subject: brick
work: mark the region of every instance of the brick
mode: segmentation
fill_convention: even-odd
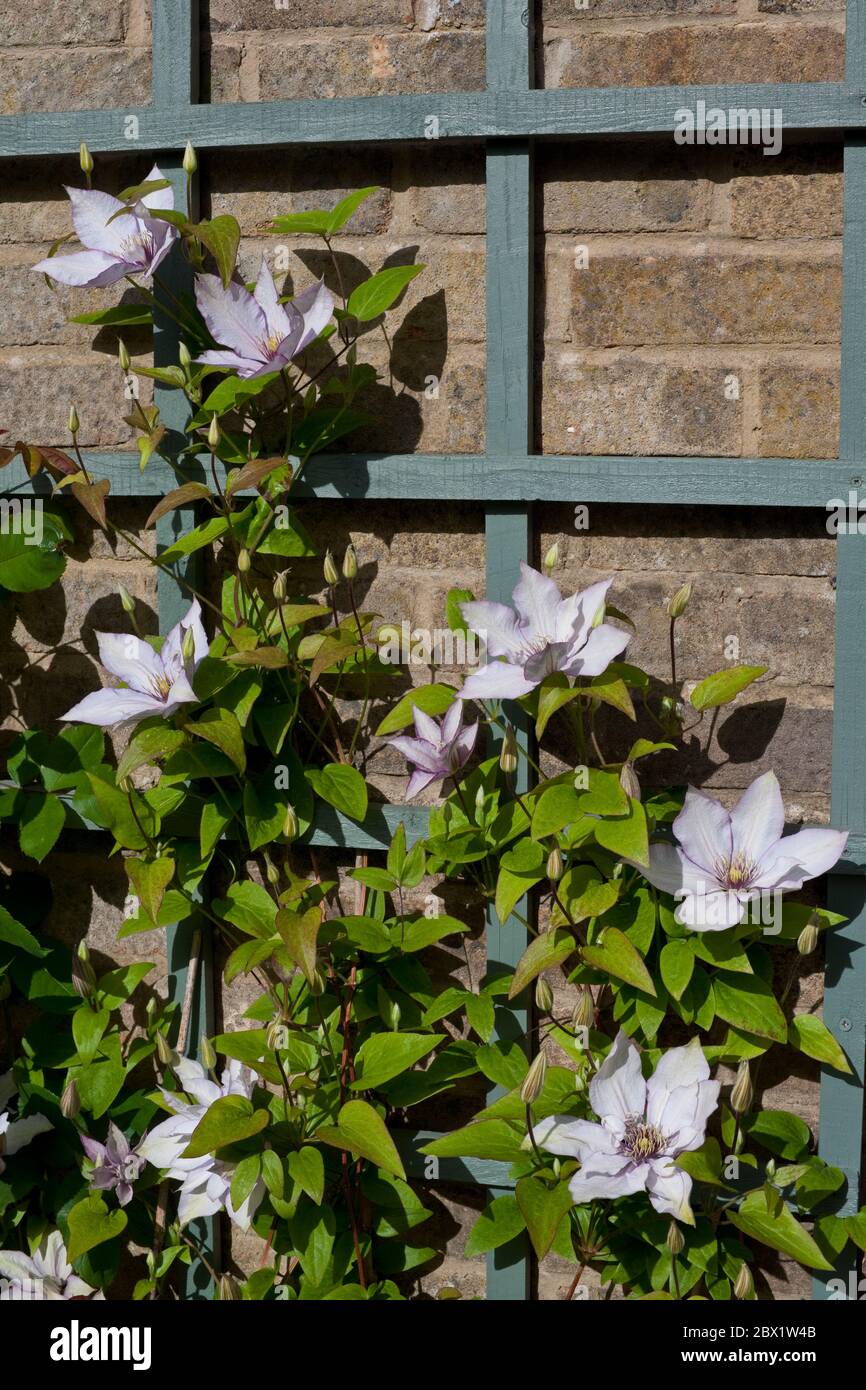
[[[486,0],[414,0],[414,28],[424,30],[469,27],[484,28],[486,13]]]
[[[129,625],[119,598],[118,585],[122,583],[137,601],[137,611],[144,630],[155,631],[157,598],[156,588],[157,570],[143,561],[133,564],[114,561],[80,560],[68,558],[63,582],[65,603],[47,604],[44,592],[21,595],[16,601],[16,623],[11,637],[26,651],[42,651],[63,644],[83,644],[82,651],[96,654],[95,631],[125,632]],[[80,529],[81,509],[74,503],[66,510],[70,525],[77,534]],[[117,683],[112,677],[99,677],[96,667],[93,689]]]
[[[600,365],[588,364],[577,352],[551,353],[543,362],[541,423],[543,453],[634,454],[706,454],[737,455],[741,449],[742,402],[727,401],[724,395],[725,368],[691,368],[633,359]]]
[[[204,45],[201,58],[201,67],[202,101],[216,103],[241,101],[240,73],[241,49],[222,45],[212,48]]]
[[[481,453],[484,448],[485,395],[483,358],[476,348],[451,349],[436,374],[440,379],[438,399],[428,399],[423,391],[410,387],[396,395],[388,387],[383,363],[380,369],[380,383],[360,395],[357,404],[374,415],[374,423],[353,433],[343,446],[351,452],[384,451],[404,452],[414,450],[430,453]],[[430,366],[437,366],[442,359],[434,359]]]
[[[297,212],[332,208],[349,193],[376,184],[379,191],[367,198],[353,215],[346,228],[353,236],[386,232],[391,219],[391,165],[388,155],[332,151],[325,162],[319,153],[298,155],[291,151],[263,152],[253,161],[239,161],[235,155],[217,154],[210,165],[211,216],[228,213],[238,218],[243,234],[258,232],[275,217]]]
[[[209,24],[212,32],[232,32],[249,30],[336,29],[341,27],[372,28],[382,31],[395,27],[406,27],[412,23],[412,0],[329,0],[324,10],[322,0],[282,0],[278,6],[274,0],[209,0]]]
[[[260,87],[262,100],[364,96],[392,92],[427,92],[475,90],[484,85],[484,36],[470,31],[411,35],[395,39],[388,37],[354,38],[345,41],[315,40],[302,42],[287,52],[281,47],[270,47],[260,51]]]
[[[33,254],[33,262],[43,257],[49,246],[59,235],[72,230],[69,201],[64,186],[82,186],[83,180],[77,155],[48,161],[40,158],[15,159],[4,173],[0,197],[0,244],[29,245],[35,243],[44,244],[45,249]],[[153,163],[153,156],[139,155],[132,159],[108,154],[98,154],[94,179],[99,188],[115,192],[146,177]]]
[[[819,370],[786,365],[762,370],[760,374],[760,425],[758,435],[758,451],[761,456],[803,458],[838,458],[839,442],[839,370]]]
[[[93,356],[81,364],[60,360],[50,362],[20,354],[4,354],[0,370],[0,416],[11,435],[40,444],[68,448],[70,443],[67,426],[69,406],[76,403],[81,423],[79,442],[82,447],[108,447],[130,444],[132,435],[122,418],[130,404],[122,398],[122,378],[114,360],[93,361]],[[142,381],[141,401],[150,400],[149,382]]]
[[[151,54],[146,49],[119,48],[111,49],[75,50],[63,56],[49,58],[43,53],[4,54],[4,93],[2,103],[2,114],[79,109],[123,109],[129,105],[147,104],[150,97]]]
[[[818,12],[831,12],[844,13],[846,9],[846,0],[757,0],[759,13],[793,15]]]
[[[838,342],[840,332],[841,268],[838,257],[749,255],[706,250],[698,244],[691,254],[617,252],[593,255],[591,246],[589,267],[572,273],[573,312],[572,329],[574,343],[594,346],[662,344],[718,344],[761,342],[814,344]]]
[[[42,274],[34,274],[33,266],[43,253],[35,250],[24,263],[0,264],[0,337],[5,347],[63,343],[91,345],[99,334],[105,347],[116,342],[116,331],[67,322],[70,317],[124,303],[140,301],[142,297],[125,284],[98,289],[73,288],[64,286],[49,287]],[[147,350],[150,333],[126,330],[124,336],[129,339],[130,351]],[[68,209],[64,206],[55,223],[58,230],[67,225]]]
[[[370,500],[365,503],[362,517],[354,504],[336,500],[324,502],[305,502],[301,513],[304,524],[321,554],[329,545],[336,554],[341,554],[350,540],[356,545],[361,573],[369,565],[375,574],[382,568],[400,567],[428,572],[473,567],[480,573],[483,568],[483,510],[473,503],[416,501],[384,502]]]
[[[106,4],[104,0],[77,0],[74,5],[64,0],[44,0],[37,6],[24,6],[14,0],[0,0],[0,35],[5,46],[84,45],[96,43],[105,44],[122,42],[125,36],[124,5],[114,3]]]
[[[842,235],[842,202],[843,180],[841,151],[817,149],[812,152],[798,150],[786,151],[778,158],[766,159],[757,151],[737,151],[733,157],[733,175],[730,182],[731,230],[735,236],[755,238],[786,238],[807,237],[824,238]]]
[[[559,27],[578,26],[588,19],[595,20],[626,17],[646,18],[650,17],[711,16],[736,14],[737,0],[589,0],[587,8],[579,7],[577,0],[541,0],[541,18],[543,24]]]
[[[613,166],[608,152],[560,153],[541,154],[539,178],[540,192],[539,206],[541,223],[546,231],[557,233],[680,231],[703,229],[708,225],[710,182],[697,160],[684,155],[684,151],[621,150]]]
[[[544,85],[550,87],[698,85],[746,83],[759,79],[765,83],[842,81],[844,69],[844,35],[832,25],[756,25],[742,24],[735,27],[681,26],[630,33],[595,31],[567,38],[550,40],[543,45]]]
[[[486,209],[484,162],[483,153],[467,148],[456,152],[445,149],[425,161],[416,150],[398,160],[395,170],[394,198],[395,228],[410,234],[415,228],[438,233],[479,234],[485,231]]]

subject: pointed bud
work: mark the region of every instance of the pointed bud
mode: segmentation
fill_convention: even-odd
[[[202,1036],[200,1040],[199,1051],[199,1055],[201,1063],[207,1071],[211,1071],[217,1066],[217,1054],[213,1042],[206,1036]]]
[[[266,1034],[266,1039],[267,1047],[272,1051],[279,1051],[285,1046],[286,1038],[285,1024],[280,1017],[275,1017],[269,1025]]]
[[[641,789],[639,780],[634,770],[633,764],[627,761],[622,767],[620,775],[620,784],[628,796],[635,800],[640,800],[641,794]]]
[[[239,573],[244,574],[249,573],[251,566],[251,559],[250,554],[247,548],[243,546],[238,555],[237,566]]]
[[[124,375],[129,373],[131,365],[130,355],[122,338],[118,340],[118,360],[120,368]]]
[[[75,405],[71,405],[68,418],[68,429],[71,435],[76,436],[80,428],[80,420]]]
[[[734,1298],[741,1301],[754,1299],[755,1293],[754,1279],[748,1266],[744,1261],[740,1266],[733,1288]]]
[[[604,622],[606,610],[606,606],[603,601],[595,614],[595,615],[591,624],[591,629],[596,629]]]
[[[118,592],[123,610],[128,614],[132,615],[135,611],[135,604],[133,599],[129,592],[123,585],[118,585]]]
[[[309,987],[312,994],[316,997],[320,996],[324,993],[325,987],[325,979],[320,969],[316,968],[309,982]]]
[[[675,1257],[679,1255],[684,1248],[684,1238],[680,1229],[676,1221],[671,1220],[668,1231],[666,1242],[667,1248],[671,1255]]]
[[[476,813],[480,814],[483,812],[485,803],[485,792],[483,784],[479,784],[475,796],[475,805]]]
[[[159,1002],[155,995],[150,995],[145,1006],[146,1017],[150,1022],[154,1019],[159,1008]]]
[[[241,1300],[242,1296],[240,1287],[237,1281],[231,1274],[223,1273],[220,1277],[218,1287],[218,1295],[219,1301],[236,1301]]]
[[[179,364],[186,372],[192,364],[192,358],[189,349],[184,342],[180,342],[178,349]]]
[[[279,603],[283,603],[287,595],[286,576],[285,571],[281,571],[275,578],[273,585],[273,597]]]
[[[803,956],[811,955],[816,949],[820,941],[819,920],[816,913],[812,913],[806,925],[802,930],[797,941],[798,952]]]
[[[189,663],[193,661],[195,657],[195,636],[192,627],[185,628],[182,641],[181,652],[184,663]]]
[[[213,414],[208,433],[208,445],[213,452],[219,447],[220,439],[220,430],[217,415]]]
[[[179,1063],[180,1059],[179,1055],[172,1047],[163,1033],[157,1032],[155,1040],[157,1057],[161,1065],[164,1069],[172,1069]]]
[[[80,144],[79,157],[80,167],[83,173],[89,178],[93,171],[94,167],[94,163],[93,158],[86,143],[82,141]]]
[[[190,176],[196,173],[198,166],[197,158],[195,150],[191,142],[187,141],[183,157],[182,166],[185,173]]]
[[[299,831],[299,822],[296,810],[292,804],[288,804],[286,808],[283,825],[283,835],[287,840],[292,841],[297,838]]]
[[[339,583],[339,576],[331,550],[327,549],[323,564],[323,570],[325,583],[329,587],[333,587]]]
[[[73,1120],[79,1115],[81,1106],[79,1093],[75,1080],[71,1078],[65,1086],[60,1099],[60,1112],[67,1120]]]
[[[342,565],[342,573],[344,578],[348,581],[354,580],[357,574],[358,570],[357,558],[354,546],[349,544],[345,552]]]
[[[72,981],[73,987],[80,997],[86,999],[90,998],[96,988],[96,976],[90,960],[89,953],[86,943],[82,941],[72,961]]]
[[[273,862],[267,854],[265,854],[266,874],[268,882],[275,887],[280,883],[280,873],[278,868]]]
[[[692,591],[692,584],[687,582],[680,587],[669,603],[668,608],[668,614],[671,619],[676,619],[682,616],[688,605]]]
[[[553,543],[544,555],[543,566],[546,575],[551,576],[559,561],[560,556],[558,543]]]
[[[730,1101],[731,1109],[738,1115],[750,1110],[754,1096],[751,1080],[749,1061],[744,1059],[739,1062],[736,1080],[731,1092]]]
[[[591,1027],[594,1021],[595,1013],[595,1007],[591,990],[588,985],[582,985],[579,990],[578,997],[572,1016],[572,1028],[576,1033],[579,1029]]]
[[[508,776],[513,776],[516,771],[518,763],[516,738],[513,726],[508,725],[501,748],[499,759],[499,766],[502,772]]]
[[[564,871],[564,864],[562,855],[558,846],[555,846],[550,852],[547,859],[546,872],[547,877],[550,882],[555,883],[561,879]]]
[[[543,1091],[546,1075],[547,1064],[544,1052],[539,1052],[531,1064],[520,1090],[520,1098],[525,1105],[530,1105],[534,1103]]]
[[[553,1008],[554,998],[552,988],[548,981],[541,975],[536,982],[535,993],[535,1001],[536,1007],[541,1014],[549,1014]]]

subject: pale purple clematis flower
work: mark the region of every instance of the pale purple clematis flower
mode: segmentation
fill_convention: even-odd
[[[148,215],[154,211],[172,211],[174,206],[173,193],[170,187],[149,192],[130,211],[115,217],[126,205],[108,194],[95,190],[66,187],[72,204],[73,225],[84,250],[67,255],[58,255],[39,262],[34,269],[61,283],[74,286],[100,287],[110,285],[129,275],[151,276],[170,250],[179,234],[170,223]],[[147,182],[161,181],[163,176],[156,164],[148,175]]]
[[[257,283],[252,294],[241,284],[234,282],[225,287],[218,276],[197,275],[195,285],[196,303],[214,340],[228,350],[208,351],[197,358],[198,362],[231,368],[242,378],[253,378],[282,369],[316,338],[332,317],[334,298],[321,279],[287,304],[281,305],[272,275],[263,256]]]
[[[54,1229],[42,1242],[32,1257],[18,1251],[0,1251],[0,1301],[18,1301],[87,1299],[91,1301],[104,1301],[104,1292],[96,1291],[73,1271],[61,1233]]]
[[[682,810],[672,825],[678,844],[660,843],[651,845],[649,867],[631,861],[656,888],[681,900],[675,914],[678,921],[698,931],[722,930],[740,923],[750,912],[750,904],[760,902],[763,895],[798,889],[808,880],[826,873],[841,858],[849,833],[828,828],[806,828],[784,837],[784,807],[778,781],[773,771],[756,778],[730,813],[717,800],[690,786]]]
[[[663,1054],[649,1082],[643,1080],[639,1051],[623,1031],[619,1032],[605,1061],[589,1085],[589,1098],[600,1123],[562,1116],[543,1119],[534,1128],[536,1143],[556,1155],[577,1158],[582,1166],[569,1182],[569,1190],[576,1204],[599,1198],[615,1198],[646,1190],[654,1209],[689,1224],[695,1224],[690,1204],[692,1178],[673,1161],[681,1154],[703,1145],[707,1120],[717,1105],[720,1083],[709,1079],[709,1066],[697,1040]]]
[[[12,1156],[38,1135],[52,1129],[54,1125],[45,1117],[38,1114],[14,1120],[5,1109],[9,1102],[18,1092],[10,1071],[0,1076],[0,1175],[5,1170],[4,1156]]]
[[[88,1136],[80,1135],[81,1142],[87,1156],[95,1166],[90,1176],[90,1186],[92,1190],[115,1190],[120,1206],[126,1206],[133,1197],[133,1185],[140,1175],[146,1160],[132,1149],[125,1135],[114,1123],[110,1121],[105,1145]]]
[[[133,724],[156,713],[165,719],[184,705],[199,702],[191,683],[200,662],[207,654],[209,644],[201,621],[199,600],[194,600],[187,613],[167,634],[159,654],[147,643],[132,635],[97,633],[100,661],[107,671],[124,682],[125,686],[108,688],[92,693],[60,717],[64,720],[91,724],[106,728]],[[185,658],[183,648],[187,631],[192,634],[193,652]]]
[[[410,799],[431,783],[451,776],[465,764],[471,755],[478,733],[478,723],[463,728],[463,704],[456,699],[440,722],[413,705],[413,718],[417,737],[399,736],[389,739],[389,743],[404,755],[414,769],[406,789],[406,800]]]
[[[249,1070],[236,1060],[230,1060],[219,1082],[211,1078],[201,1064],[189,1059],[182,1059],[173,1070],[186,1095],[162,1089],[163,1100],[173,1113],[145,1136],[138,1146],[138,1154],[158,1168],[165,1170],[166,1176],[181,1182],[178,1215],[182,1225],[201,1217],[211,1216],[224,1209],[240,1230],[247,1231],[266,1190],[260,1178],[241,1206],[235,1208],[231,1201],[231,1182],[236,1166],[207,1154],[197,1158],[182,1158],[197,1125],[215,1101],[230,1094],[251,1098],[254,1080]]]
[[[627,647],[630,635],[604,622],[593,627],[612,580],[601,581],[564,600],[555,582],[521,561],[521,578],[513,592],[514,609],[496,602],[472,601],[459,605],[467,625],[485,641],[488,657],[498,658],[466,678],[460,698],[484,700],[514,698],[527,694],[552,673],[561,672],[570,677],[599,675]]]

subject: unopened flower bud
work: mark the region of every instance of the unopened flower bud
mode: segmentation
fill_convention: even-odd
[[[310,991],[316,997],[320,996],[324,993],[325,987],[325,979],[320,969],[316,968],[313,973],[309,985]]]
[[[242,547],[238,555],[237,566],[239,573],[244,574],[249,573],[251,566],[251,559],[249,551],[246,547]]]
[[[285,813],[282,833],[287,840],[292,841],[297,838],[299,831],[299,822],[296,810],[292,804],[288,804]]]
[[[502,772],[508,776],[512,776],[516,772],[518,761],[516,736],[513,728],[510,724],[506,730],[499,757],[499,766]]]
[[[640,782],[634,770],[633,764],[627,761],[622,767],[619,780],[623,789],[629,797],[635,800],[640,800],[641,793]]]
[[[268,882],[274,887],[278,885],[280,881],[280,873],[278,868],[266,854],[266,874]]]
[[[817,948],[820,937],[817,914],[813,913],[799,935],[797,942],[798,952],[803,956],[811,955]]]
[[[86,143],[82,141],[80,144],[79,157],[80,167],[83,173],[88,176],[93,173],[94,165],[93,158]]]
[[[564,864],[562,855],[558,846],[555,846],[550,852],[547,859],[546,872],[547,877],[550,882],[555,883],[561,879],[564,871]]]
[[[220,430],[217,415],[213,414],[208,433],[208,445],[213,452],[218,448],[220,441]]]
[[[118,592],[123,610],[128,614],[132,615],[135,611],[135,604],[133,599],[129,592],[123,585],[118,585]]]
[[[192,628],[189,627],[184,630],[181,649],[182,658],[185,663],[193,661],[195,657],[195,635]]]
[[[536,982],[535,993],[535,1003],[539,1012],[543,1014],[548,1014],[552,1009],[554,1000],[552,988],[548,981],[541,975]]]
[[[178,348],[178,357],[180,365],[186,372],[191,365],[192,361],[191,354],[188,347],[184,342],[180,342]]]
[[[178,1063],[180,1059],[178,1054],[172,1047],[163,1033],[157,1032],[155,1040],[156,1050],[158,1059],[161,1065],[165,1069],[173,1069]]]
[[[240,1287],[237,1281],[231,1274],[223,1273],[220,1277],[218,1287],[218,1293],[219,1301],[239,1301],[242,1297]]]
[[[521,1101],[527,1106],[533,1104],[539,1097],[544,1087],[547,1066],[545,1053],[541,1051],[535,1058],[531,1064],[520,1090]]]
[[[284,1021],[279,1017],[275,1017],[269,1025],[266,1034],[266,1041],[268,1049],[272,1051],[277,1051],[285,1046],[285,1037],[286,1033]]]
[[[82,941],[72,961],[72,983],[76,992],[82,998],[87,999],[93,994],[96,984],[96,976],[90,960],[89,953],[86,943]]]
[[[325,583],[329,587],[333,587],[339,583],[339,576],[331,550],[327,549],[323,564],[323,571]]]
[[[475,807],[477,814],[483,812],[485,803],[485,792],[483,784],[479,784],[475,796]]]
[[[130,372],[131,362],[130,356],[123,339],[119,339],[118,344],[118,360],[121,371],[126,375]]]
[[[185,173],[189,176],[193,175],[197,171],[198,165],[196,153],[191,141],[187,141],[183,157],[182,166]]]
[[[559,561],[559,548],[558,543],[553,543],[546,552],[543,562],[543,567],[546,574],[550,576],[556,567]]]
[[[744,1059],[739,1062],[736,1080],[731,1092],[730,1101],[731,1109],[738,1115],[747,1112],[751,1107],[754,1094],[750,1074],[750,1068],[748,1060]]]
[[[753,1299],[755,1291],[754,1279],[748,1266],[744,1261],[740,1266],[733,1288],[734,1297],[740,1301]]]
[[[350,543],[347,547],[344,556],[342,566],[342,573],[344,578],[349,581],[353,580],[356,577],[358,570],[357,558],[354,546]]]
[[[690,599],[692,590],[692,584],[686,581],[678,590],[668,604],[668,614],[671,619],[676,619],[682,616],[686,609]]]
[[[70,1079],[65,1086],[60,1099],[60,1112],[67,1120],[74,1120],[80,1113],[81,1103],[78,1089],[74,1079]]]
[[[68,418],[68,429],[71,435],[76,436],[80,428],[80,420],[75,405],[71,405]]]
[[[589,1028],[594,1021],[595,1013],[595,1007],[591,990],[588,985],[582,985],[579,990],[578,997],[572,1016],[572,1027],[575,1032],[583,1028]]]
[[[273,585],[273,596],[276,601],[280,603],[284,602],[287,596],[287,590],[285,572],[281,571],[275,578]]]
[[[199,1053],[201,1063],[207,1071],[213,1070],[217,1064],[217,1054],[213,1043],[209,1037],[203,1035],[200,1040]]]
[[[671,1255],[675,1257],[679,1255],[684,1248],[684,1238],[679,1226],[673,1219],[670,1223],[666,1240],[667,1248]]]

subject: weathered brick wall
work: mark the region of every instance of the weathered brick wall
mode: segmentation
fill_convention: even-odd
[[[677,148],[673,141],[541,146],[538,159],[537,442],[542,452],[804,457],[837,453],[842,154],[834,143],[763,158],[761,151]],[[728,800],[765,767],[777,768],[792,819],[827,820],[833,671],[834,552],[820,517],[792,509],[674,509],[660,495],[658,507],[592,506],[588,531],[575,529],[573,508],[549,503],[536,509],[538,558],[558,538],[564,588],[613,573],[615,601],[639,622],[634,655],[667,677],[665,602],[687,577],[695,594],[678,642],[679,675],[691,682],[725,663],[724,638],[737,637],[740,661],[769,664],[769,676],[711,729],[706,718],[690,732],[688,772]],[[243,272],[253,275],[263,250],[297,289],[324,270],[315,240],[264,237],[261,227],[272,215],[332,204],[351,187],[380,184],[337,246],[345,279],[410,259],[427,264],[394,316],[394,392],[378,386],[368,400],[377,424],[347,447],[478,453],[484,440],[484,199],[482,151],[427,144],[408,150],[223,153],[202,159],[205,211],[234,213],[243,225]],[[215,101],[480,88],[484,69],[483,0],[287,0],[210,0],[202,75]],[[841,75],[842,0],[592,0],[584,11],[568,0],[542,0],[538,68],[547,85],[833,79]],[[109,292],[52,292],[28,270],[69,222],[62,182],[81,182],[72,160],[6,163],[0,197],[0,426],[46,443],[65,444],[68,405],[77,403],[85,447],[115,447],[129,441],[114,334],[65,324],[66,314],[114,302]],[[154,574],[130,545],[111,549],[77,517],[78,535],[61,589],[0,605],[0,712],[5,730],[51,720],[99,681],[93,631],[123,627],[117,584],[135,593],[143,621],[156,629]],[[423,629],[443,626],[443,595],[457,582],[483,592],[483,512],[474,504],[305,504],[304,519],[320,546],[357,545],[364,607]],[[147,6],[89,0],[78,6],[0,7],[7,110],[143,101],[150,87]],[[66,941],[88,935],[102,957],[140,952],[160,965],[154,983],[164,989],[165,964],[158,939],[112,944],[125,907],[126,876],[76,843],[45,861],[58,897],[51,925]],[[482,1197],[476,1191],[435,1187],[427,1195],[448,1254],[424,1288],[455,1284],[467,1295],[483,1292],[483,1262],[463,1258],[467,1226]],[[817,1120],[816,1070],[800,1060],[788,1076],[766,1077],[772,1101]],[[374,743],[365,770],[381,796],[399,799],[404,769],[390,749]],[[97,183],[115,190],[146,174],[150,162],[133,155],[97,161]],[[114,502],[113,515],[147,547],[146,503]],[[554,1299],[567,1283],[566,1271],[550,1260],[539,1273],[539,1296]],[[239,1022],[247,996],[239,982],[221,1000],[225,1024]],[[803,979],[796,1008],[817,1007],[821,977]],[[484,967],[480,926],[474,919],[469,961],[476,978]],[[777,1296],[801,1296],[807,1284],[775,1273]],[[363,349],[384,370],[385,341],[369,334]],[[611,719],[601,733],[615,748],[624,726]],[[146,362],[149,344],[127,335],[137,361]],[[453,1124],[460,1107],[424,1121]],[[7,873],[19,860],[4,848],[0,868]],[[425,681],[427,669],[414,666],[406,681]],[[317,583],[317,563],[297,571]]]

